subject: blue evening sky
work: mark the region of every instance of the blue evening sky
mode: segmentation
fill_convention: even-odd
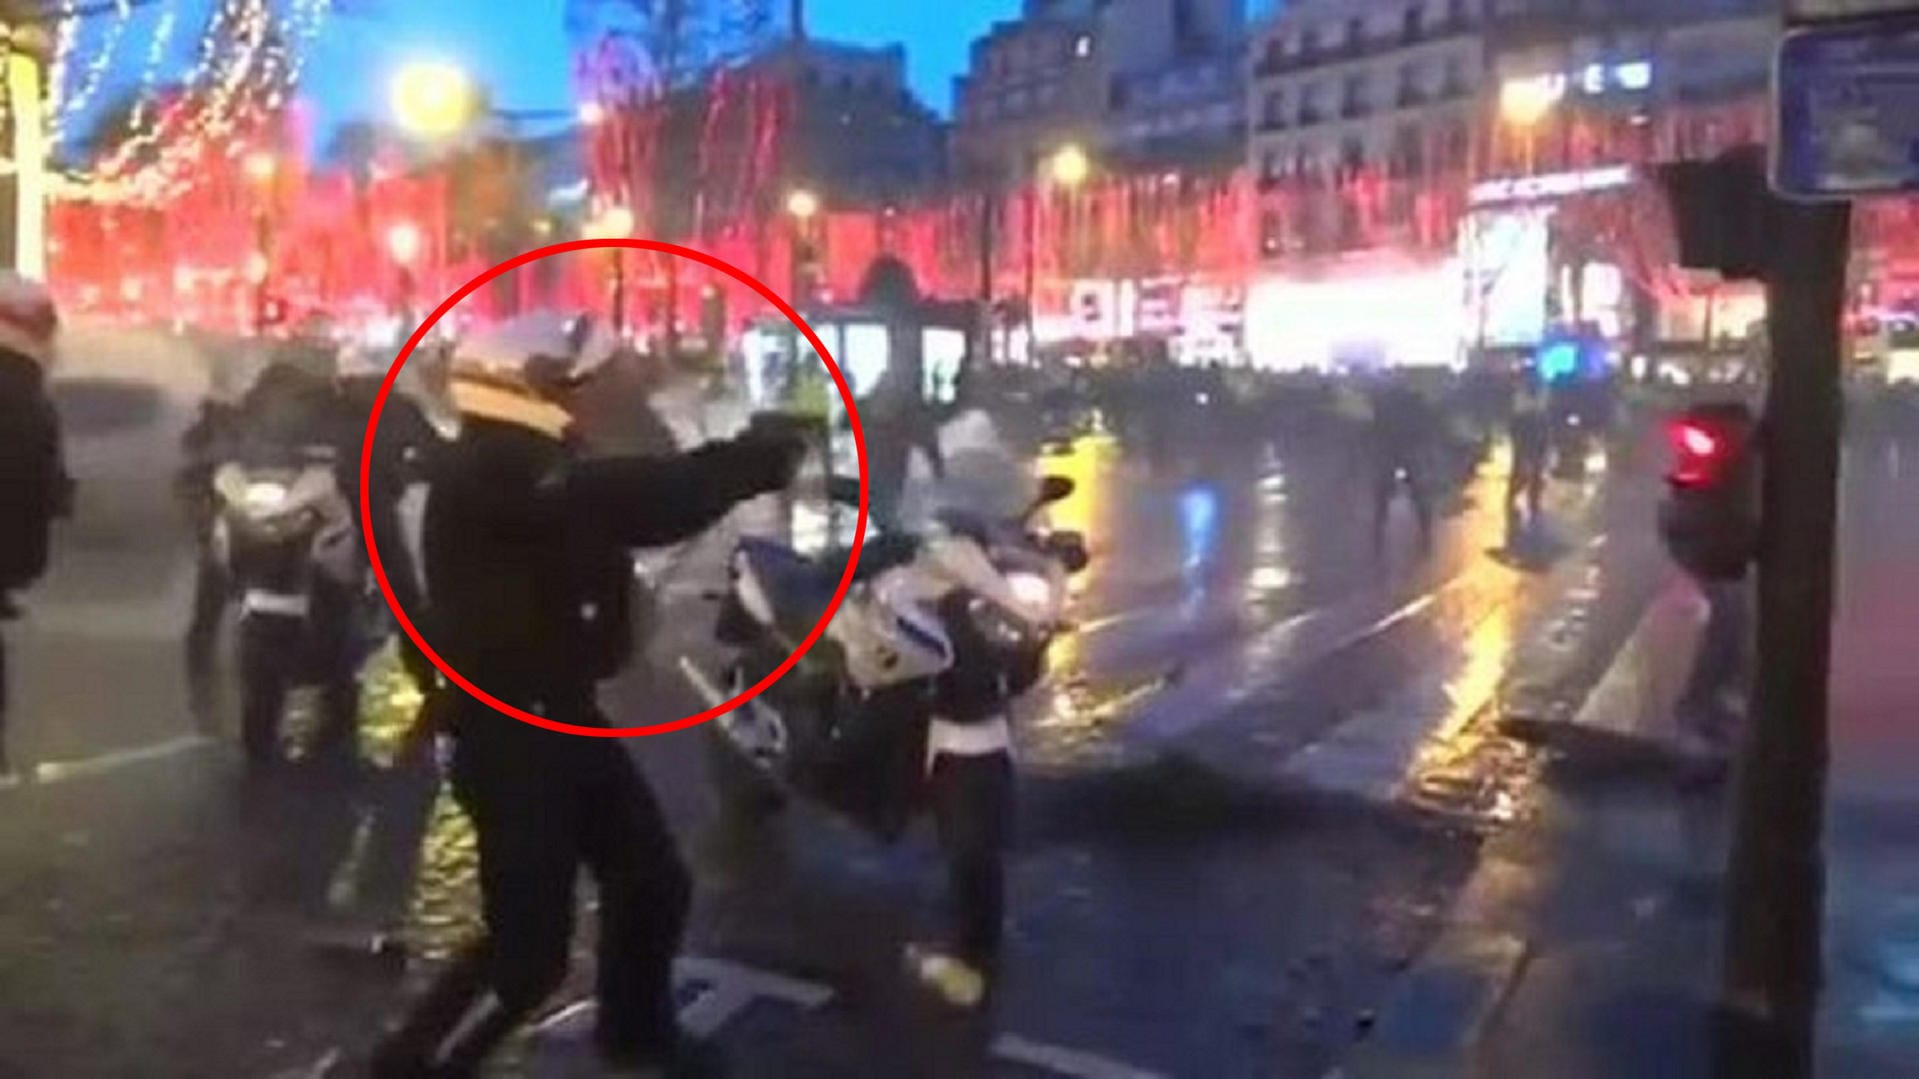
[[[509,109],[567,108],[572,101],[569,50],[563,27],[564,0],[385,0],[372,6],[381,13],[371,17],[333,17],[308,64],[305,95],[317,105],[321,123],[327,126],[349,118],[384,116],[387,75],[406,58],[428,54],[458,62],[481,74],[499,106]],[[1017,16],[1020,0],[808,0],[807,23],[812,36],[868,44],[905,43],[912,88],[941,115],[951,114],[951,79],[965,69],[970,42],[997,20]]]

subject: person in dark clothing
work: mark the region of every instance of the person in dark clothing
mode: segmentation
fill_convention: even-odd
[[[213,490],[213,477],[220,463],[230,460],[240,424],[237,404],[212,394],[203,401],[198,414],[181,439],[183,463],[176,477],[176,492],[187,515],[197,552],[193,607],[185,641],[185,662],[192,712],[203,724],[210,719],[214,657],[221,624],[232,599],[232,582],[213,541],[219,503]]]
[[[894,355],[892,365],[872,393],[857,405],[865,440],[870,516],[881,528],[897,526],[915,450],[923,454],[936,477],[944,471],[938,436],[943,413],[920,398],[908,358]]]
[[[1415,513],[1422,551],[1431,548],[1432,518],[1429,460],[1438,439],[1438,419],[1430,403],[1413,387],[1396,379],[1385,379],[1374,386],[1370,395],[1373,529],[1375,549],[1383,551],[1386,527],[1392,503],[1403,487]]]
[[[45,574],[49,561],[51,521],[71,514],[74,487],[65,467],[58,416],[45,388],[46,372],[54,358],[58,316],[45,286],[13,273],[0,274],[0,621],[20,616],[11,594],[32,584]],[[8,686],[4,640],[0,640],[0,779],[11,775],[6,738]]]
[[[632,652],[626,605],[632,548],[679,543],[718,522],[738,503],[789,486],[805,449],[802,440],[759,424],[738,439],[671,456],[580,456],[568,442],[568,408],[584,374],[613,348],[590,328],[528,316],[464,346],[454,362],[453,398],[462,416],[462,431],[431,463],[423,546],[429,592],[415,624],[448,664],[498,699],[551,719],[584,726],[608,726],[596,702],[596,685],[622,668]],[[452,788],[477,829],[486,937],[464,951],[374,1055],[379,1076],[468,1076],[560,985],[566,971],[575,911],[575,879],[583,864],[597,879],[600,908],[597,1049],[615,1066],[678,1068],[692,1055],[677,1028],[670,973],[690,902],[691,883],[655,799],[625,748],[613,740],[555,732],[518,721],[447,684],[430,688],[422,722],[452,739]]]
[[[1511,403],[1508,424],[1512,461],[1506,496],[1507,533],[1509,548],[1522,533],[1521,505],[1524,506],[1523,527],[1532,528],[1540,517],[1550,451],[1551,429],[1545,391],[1526,380],[1518,386]]]

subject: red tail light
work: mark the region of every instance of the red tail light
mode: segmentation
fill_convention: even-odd
[[[1706,485],[1718,479],[1735,451],[1737,443],[1733,433],[1721,426],[1702,421],[1695,417],[1686,417],[1670,423],[1666,432],[1674,454],[1673,467],[1667,478],[1672,483],[1684,486]]]

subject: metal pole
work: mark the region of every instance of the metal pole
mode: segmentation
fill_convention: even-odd
[[[1771,374],[1763,425],[1757,644],[1751,695],[1752,722],[1739,761],[1726,897],[1721,994],[1736,1023],[1727,1047],[1742,1073],[1811,1077],[1818,992],[1822,974],[1823,816],[1828,747],[1827,710],[1840,424],[1841,328],[1850,221],[1845,204],[1795,204],[1772,199],[1775,228],[1767,287]]]
[[[627,329],[627,319],[626,280],[624,248],[615,247],[612,252],[613,262],[613,294],[611,300],[613,322],[616,336],[623,340]]]
[[[982,364],[990,358],[993,320],[994,284],[993,263],[996,219],[1000,202],[997,185],[989,185],[982,193],[980,203],[979,242],[979,294],[980,308],[977,328],[977,344],[975,356]]]
[[[1036,357],[1035,322],[1038,228],[1037,212],[1039,188],[1038,166],[1036,158],[1026,171],[1026,212],[1025,321],[1027,362],[1032,365]]]

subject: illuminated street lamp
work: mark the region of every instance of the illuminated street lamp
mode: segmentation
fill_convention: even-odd
[[[243,162],[243,169],[248,178],[257,184],[264,186],[270,183],[278,172],[278,161],[274,154],[265,150],[256,150],[247,154]]]
[[[415,61],[404,66],[395,74],[390,87],[390,104],[395,118],[404,129],[415,134],[428,137],[445,137],[460,131],[475,115],[478,96],[470,76],[459,66],[440,61]]]
[[[1091,162],[1085,150],[1076,144],[1068,144],[1055,152],[1049,161],[1048,172],[1054,183],[1064,187],[1076,187],[1087,179],[1091,171]]]
[[[583,125],[590,127],[597,126],[605,121],[607,117],[607,111],[604,105],[597,101],[589,100],[581,103],[578,112],[578,118]]]
[[[582,229],[582,235],[589,239],[624,239],[630,237],[636,225],[636,219],[631,207],[616,203],[607,206],[594,218],[586,222]],[[624,248],[615,246],[612,250],[612,317],[616,335],[624,339],[627,323],[626,278]]]
[[[811,223],[821,210],[820,199],[816,193],[806,188],[796,188],[789,193],[786,202],[786,209],[792,224],[790,244],[789,276],[790,302],[802,306],[812,301],[810,283],[803,284],[810,253],[808,249]]]
[[[423,244],[423,237],[420,228],[411,222],[401,222],[393,225],[388,229],[386,237],[388,252],[396,263],[403,267],[411,266],[420,255]]]
[[[1510,79],[1501,84],[1499,99],[1500,115],[1505,122],[1519,128],[1530,129],[1545,119],[1564,97],[1566,87],[1564,77],[1556,74]]]
[[[1084,148],[1075,143],[1067,143],[1048,155],[1041,166],[1034,169],[1034,190],[1027,201],[1025,306],[1026,338],[1029,363],[1035,346],[1035,308],[1036,296],[1038,225],[1037,215],[1040,183],[1047,180],[1060,189],[1074,189],[1086,181],[1092,172],[1092,162]]]

